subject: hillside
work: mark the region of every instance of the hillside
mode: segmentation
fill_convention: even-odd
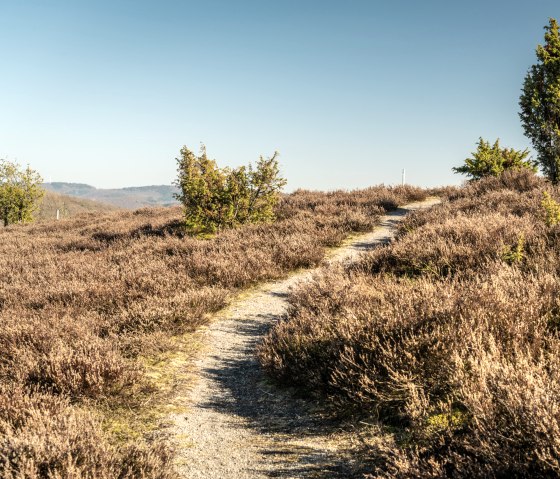
[[[190,366],[194,350],[200,347],[201,338],[195,331],[241,291],[261,282],[282,278],[295,269],[317,266],[323,259],[328,248],[339,245],[349,234],[372,230],[385,211],[412,200],[424,199],[426,192],[411,187],[397,188],[376,187],[358,191],[325,193],[301,191],[284,196],[276,211],[277,221],[226,230],[207,240],[185,236],[181,207],[120,211],[35,224],[10,226],[0,231],[0,437],[0,478],[70,478],[174,479],[173,457],[158,426],[168,423],[168,413],[185,405],[171,406],[170,397]]]
[[[116,189],[104,189],[96,188],[90,185],[79,183],[53,182],[43,184],[44,188],[49,191],[57,193],[105,203],[121,208],[134,209],[149,206],[169,206],[177,203],[173,196],[176,191],[175,187],[168,185],[159,185],[135,187],[131,187]]]
[[[57,210],[59,210],[61,218],[65,218],[72,217],[78,214],[85,213],[100,213],[114,211],[120,209],[113,205],[101,202],[81,198],[74,196],[65,195],[52,192],[47,190],[39,209],[35,215],[36,219],[41,221],[55,219]]]

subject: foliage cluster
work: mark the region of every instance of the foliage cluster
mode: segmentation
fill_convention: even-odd
[[[525,78],[521,97],[519,103],[521,109],[520,116],[526,136],[531,139],[544,173],[553,182],[557,184],[560,180],[560,36],[558,22],[552,17],[545,29],[545,44],[536,46],[537,63],[531,67]]]
[[[453,168],[454,172],[466,175],[472,179],[475,180],[488,176],[498,176],[506,170],[515,169],[527,169],[536,173],[537,169],[536,162],[528,158],[529,152],[527,149],[522,151],[511,148],[501,148],[498,138],[493,145],[480,137],[476,151],[472,153],[472,157],[465,159],[463,166]]]
[[[537,153],[537,160],[526,159],[529,154],[528,150],[501,149],[498,140],[492,146],[480,137],[476,153],[472,153],[472,158],[467,158],[463,166],[452,168],[455,172],[464,174],[475,180],[488,176],[498,176],[504,171],[510,169],[525,168],[536,171],[538,163],[547,178],[555,184],[560,182],[560,34],[558,22],[553,18],[549,18],[549,24],[545,28],[544,45],[538,45],[536,51],[537,63],[530,68],[525,78],[519,102],[520,110],[519,114],[525,134],[531,141]]]
[[[543,207],[546,224],[549,226],[554,226],[560,223],[560,204],[553,199],[548,192],[545,191],[543,194],[543,198],[541,202],[542,207]]]
[[[0,159],[0,219],[5,226],[14,223],[25,223],[30,222],[33,218],[33,214],[38,207],[39,201],[42,199],[44,192],[41,187],[42,180],[39,174],[28,166],[26,169],[22,169],[17,163],[2,159]]]
[[[287,182],[279,176],[278,153],[267,159],[261,157],[254,168],[251,164],[234,169],[226,168],[219,168],[214,160],[208,158],[204,145],[198,156],[185,146],[180,150],[180,156],[177,160],[178,166],[178,178],[176,184],[181,192],[176,197],[185,207],[185,221],[188,231],[194,234],[212,234],[222,229],[234,227],[247,223],[269,222],[274,220],[274,210],[280,198],[279,193]]]
[[[384,209],[426,196],[419,189],[377,187],[358,191],[325,193],[301,191],[282,197],[275,211],[277,221],[270,224],[254,224],[222,231],[208,241],[184,235],[181,207],[83,215],[55,222],[22,226],[14,224],[0,231],[0,437],[0,475],[8,479],[34,478],[152,478],[165,479],[173,477],[171,453],[157,434],[120,428],[105,411],[120,411],[125,418],[137,418],[146,410],[156,410],[163,393],[148,373],[153,362],[162,355],[172,354],[178,341],[188,343],[189,336],[182,336],[208,320],[209,314],[223,307],[233,293],[258,281],[282,277],[291,269],[316,265],[322,260],[325,248],[341,242],[350,232],[371,229]]]
[[[409,216],[400,227],[398,238],[390,245],[365,254],[355,266],[332,267],[291,293],[288,317],[273,328],[259,350],[260,362],[272,377],[324,400],[336,414],[379,425],[376,436],[363,451],[372,477],[403,478],[483,478],[492,477],[543,478],[560,476],[560,327],[560,225],[544,221],[543,193],[558,202],[560,191],[531,173],[519,170],[480,180],[450,192],[446,201],[432,209]]]

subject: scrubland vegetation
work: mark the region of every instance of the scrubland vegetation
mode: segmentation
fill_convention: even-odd
[[[358,262],[345,268],[333,267],[293,292],[288,316],[272,330],[259,350],[260,362],[275,379],[322,399],[335,415],[376,424],[376,435],[362,451],[371,477],[412,478],[558,477],[560,473],[560,228],[560,190],[528,171],[505,171],[501,176],[485,178],[458,189],[446,189],[447,199],[440,205],[405,218],[394,243],[364,255]]]
[[[545,45],[537,47],[537,62],[526,75],[520,102],[522,124],[539,157],[533,162],[527,150],[519,151],[480,139],[476,152],[455,170],[475,180],[461,188],[442,188],[443,204],[405,219],[395,242],[366,254],[354,264],[330,267],[291,293],[289,314],[271,330],[257,351],[263,368],[274,378],[320,400],[334,416],[370,425],[360,454],[370,477],[401,478],[548,478],[560,476],[560,144],[560,36],[558,23],[551,18],[545,32]],[[0,476],[6,479],[134,479],[173,479],[173,452],[158,425],[157,407],[166,394],[149,368],[163,356],[188,349],[192,334],[242,288],[320,263],[327,247],[338,245],[350,233],[370,230],[385,210],[426,197],[426,191],[409,187],[326,193],[302,191],[283,196],[277,156],[259,160],[255,167],[221,168],[202,151],[198,157],[184,146],[178,159],[177,197],[184,207],[142,209],[134,212],[97,213],[29,226],[43,195],[39,173],[2,159],[0,166],[0,284]],[[533,174],[538,165],[549,181]]]
[[[152,427],[144,431],[116,431],[114,414],[140,421],[145,408],[153,409],[158,398],[158,385],[145,372],[150,360],[175,348],[177,336],[188,342],[188,333],[208,320],[210,314],[224,307],[234,292],[260,281],[281,277],[293,269],[315,265],[323,258],[326,247],[337,245],[348,233],[372,229],[383,210],[425,197],[425,191],[409,187],[397,188],[377,187],[359,191],[324,193],[301,191],[283,197],[275,209],[275,223],[248,225],[202,240],[185,235],[181,207],[98,214],[88,214],[56,222],[9,226],[0,232],[0,453],[0,475],[4,478],[172,478],[172,453]]]

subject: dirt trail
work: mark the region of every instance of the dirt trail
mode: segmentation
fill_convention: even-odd
[[[344,455],[337,446],[337,434],[326,430],[324,421],[313,412],[309,401],[295,398],[289,392],[280,390],[267,382],[254,357],[255,347],[274,322],[285,313],[287,292],[296,284],[310,279],[316,269],[291,275],[288,279],[268,283],[242,296],[216,318],[204,332],[204,341],[208,346],[196,363],[199,377],[186,395],[189,399],[187,414],[177,414],[172,417],[172,433],[181,445],[177,467],[182,477],[208,479],[323,478],[346,478],[352,476],[352,460]],[[379,226],[372,232],[355,237],[330,255],[328,261],[351,261],[363,251],[387,241],[394,235],[395,226],[409,211],[432,206],[438,199],[430,199],[424,202],[411,204],[383,216]]]

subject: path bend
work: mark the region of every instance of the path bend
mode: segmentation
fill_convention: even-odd
[[[171,435],[178,439],[179,449],[177,468],[181,477],[187,479],[344,478],[352,477],[352,459],[340,453],[335,433],[324,429],[324,421],[311,411],[311,403],[276,388],[267,381],[256,360],[254,353],[256,346],[274,323],[286,312],[288,291],[296,284],[310,279],[318,268],[297,273],[284,280],[269,282],[241,296],[218,315],[203,332],[206,347],[195,365],[197,377],[189,391],[181,393],[188,397],[187,412],[171,416]],[[440,201],[434,197],[425,201],[411,204],[395,210],[382,217],[378,226],[371,232],[354,237],[328,256],[328,262],[352,261],[362,252],[388,241],[394,236],[397,224],[411,211],[430,207]]]

